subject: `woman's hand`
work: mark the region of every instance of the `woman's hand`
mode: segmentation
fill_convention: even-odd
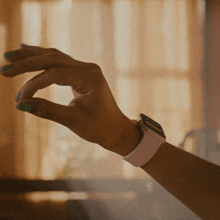
[[[30,105],[30,113],[39,117],[54,121],[67,127],[79,136],[88,141],[99,144],[106,149],[120,154],[125,155],[131,151],[128,145],[128,149],[120,145],[132,140],[130,136],[137,134],[137,129],[135,124],[122,113],[116,103],[114,98],[104,77],[101,69],[97,64],[78,61],[54,48],[45,48],[33,46],[28,46],[22,45],[20,49],[15,51],[14,55],[10,57],[4,56],[7,61],[11,62],[11,66],[6,71],[1,71],[1,74],[6,77],[13,77],[28,72],[46,70],[27,81],[20,91],[20,98],[17,102],[16,107],[21,110],[25,110],[22,103],[26,103]],[[57,104],[41,98],[33,98],[33,96],[39,89],[43,89],[53,84],[64,86],[71,86],[75,98],[71,100],[68,106]],[[135,145],[141,140],[139,138]],[[137,140],[137,137],[132,139]]]

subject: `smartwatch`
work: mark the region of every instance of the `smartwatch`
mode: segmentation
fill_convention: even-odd
[[[139,117],[138,125],[142,130],[144,135],[141,141],[135,149],[129,154],[123,158],[123,159],[131,164],[136,167],[140,167],[147,163],[154,155],[157,151],[161,145],[163,143],[166,141],[166,137],[162,128],[161,125],[156,122],[150,118],[143,114],[140,114]]]

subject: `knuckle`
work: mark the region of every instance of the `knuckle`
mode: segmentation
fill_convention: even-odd
[[[90,64],[92,69],[96,71],[100,71],[101,70],[100,66],[95,63],[92,63]]]
[[[87,74],[85,75],[87,75],[87,79],[86,79],[89,83],[91,86],[98,87],[102,87],[104,85],[105,79],[102,73],[102,71],[99,65],[98,65],[94,63],[89,63],[87,68],[85,70]]]
[[[98,78],[102,77],[102,71],[99,65],[95,64],[96,63],[91,63],[90,66],[90,71],[89,69],[90,73],[94,76],[92,77]]]
[[[95,64],[91,64],[93,65],[92,72],[94,74],[94,78],[96,78],[96,80],[102,80],[104,78],[102,72],[102,71],[99,65]]]
[[[59,53],[60,51],[58,49],[54,48],[48,48],[47,50],[51,53]]]

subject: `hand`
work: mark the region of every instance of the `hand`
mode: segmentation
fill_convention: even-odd
[[[104,77],[101,69],[97,64],[78,61],[54,48],[45,48],[33,46],[21,46],[20,50],[16,50],[14,55],[10,58],[4,57],[7,61],[11,62],[10,68],[0,73],[6,77],[13,77],[28,72],[43,70],[45,71],[29,80],[25,84],[21,89],[21,93],[20,98],[16,105],[17,109],[23,103],[27,103],[31,105],[30,113],[39,117],[54,121],[65,126],[79,136],[88,141],[99,144],[106,149],[124,155],[130,152],[129,145],[127,149],[120,145],[132,141],[137,140],[137,136],[131,140],[131,135],[135,136],[138,133],[135,124],[122,113],[116,103],[114,98]],[[33,98],[33,96],[39,89],[43,89],[53,84],[64,86],[70,86],[72,90],[74,97],[70,102],[68,106],[57,104],[41,98]],[[123,151],[119,148],[119,147],[123,147]],[[139,142],[140,138],[135,143]]]

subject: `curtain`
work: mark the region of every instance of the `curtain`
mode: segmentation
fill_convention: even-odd
[[[162,125],[169,143],[178,146],[188,131],[202,126],[204,122],[203,94],[202,79],[204,8],[202,1],[196,0],[76,0],[1,0],[0,5],[0,34],[1,38],[0,51],[2,55],[7,51],[18,49],[21,43],[49,48],[56,48],[78,60],[95,63],[100,66],[106,78],[120,108],[128,118],[137,119],[138,113],[144,113]],[[101,146],[84,141],[64,126],[55,123],[17,110],[15,104],[14,98],[24,84],[30,79],[42,71],[26,73],[12,78],[0,77],[0,98],[1,102],[0,115],[0,162],[1,166],[0,175],[6,177],[13,177],[29,179],[43,179],[76,178],[80,179],[101,178],[150,179],[146,173],[122,160],[120,156],[99,147]],[[33,96],[44,98],[60,104],[68,104],[72,96],[71,88],[53,85],[45,89],[39,91]],[[186,150],[193,153],[197,150],[193,144],[188,144]],[[6,62],[1,55],[0,60],[1,66],[6,65]],[[127,193],[120,196],[126,198]],[[146,187],[151,187],[150,182]]]

